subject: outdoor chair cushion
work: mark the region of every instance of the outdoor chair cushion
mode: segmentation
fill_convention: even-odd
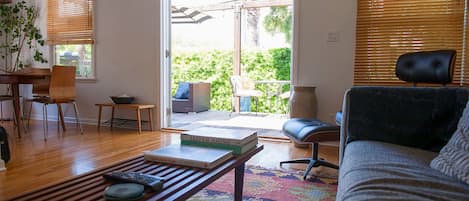
[[[188,99],[189,97],[189,83],[185,82],[180,82],[182,83],[179,83],[176,93],[174,97],[174,98],[179,99]]]

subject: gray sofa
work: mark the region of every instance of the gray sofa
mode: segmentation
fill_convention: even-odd
[[[458,180],[447,176],[437,170],[431,168],[429,164],[451,137],[457,126],[458,121],[465,107],[469,95],[468,90],[461,88],[425,88],[403,87],[353,87],[345,95],[341,128],[339,182],[337,200],[469,200],[469,185]]]

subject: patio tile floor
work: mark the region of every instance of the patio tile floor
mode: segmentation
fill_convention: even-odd
[[[184,130],[189,130],[204,126],[215,127],[235,128],[240,129],[252,129],[257,130],[260,137],[280,139],[288,139],[282,132],[282,126],[284,122],[288,120],[288,116],[284,114],[246,113],[232,113],[224,111],[205,111],[207,112],[193,113],[172,113],[172,122],[170,128]]]

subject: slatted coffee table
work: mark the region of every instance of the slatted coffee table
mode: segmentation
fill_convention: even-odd
[[[99,169],[83,175],[55,184],[15,197],[9,200],[32,200],[36,201],[43,200],[47,201],[62,200],[78,200],[82,201],[93,200],[104,200],[103,195],[104,189],[113,183],[106,180],[101,176],[105,173],[115,171],[138,172],[164,177],[166,179],[162,191],[158,192],[153,192],[147,189],[145,197],[141,200],[185,200],[213,182],[233,169],[235,170],[235,183],[234,196],[236,201],[241,201],[243,188],[244,170],[246,161],[263,149],[263,144],[256,148],[242,155],[234,157],[215,168],[209,170],[197,168],[158,163],[145,161],[142,155],[104,168]]]

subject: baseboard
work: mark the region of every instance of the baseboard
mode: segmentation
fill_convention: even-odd
[[[87,125],[92,125],[96,126],[97,124],[97,119],[85,118],[81,118],[81,123]],[[115,124],[112,126],[116,128],[135,129],[139,129],[137,127]],[[73,117],[65,117],[64,120],[67,123],[76,123],[76,119]],[[39,115],[31,114],[31,119],[34,120],[42,121],[42,115]],[[57,122],[58,121],[58,117],[56,116],[48,116],[48,121],[53,121]],[[101,127],[110,127],[110,125],[108,124],[104,124],[107,120],[103,121],[102,122]],[[120,119],[123,120],[131,121],[135,121],[137,120],[125,119]],[[143,121],[143,123],[148,123],[147,121]]]
[[[0,172],[7,170],[6,169],[4,161],[1,159],[0,160]]]
[[[97,119],[83,118],[80,119],[82,124],[91,125],[97,125]],[[64,117],[64,121],[67,123],[75,123],[76,121],[77,120],[73,117]],[[32,114],[31,115],[31,119],[33,120],[37,120],[42,121],[43,119],[42,115]],[[48,121],[58,121],[58,117],[56,116],[48,116]]]

